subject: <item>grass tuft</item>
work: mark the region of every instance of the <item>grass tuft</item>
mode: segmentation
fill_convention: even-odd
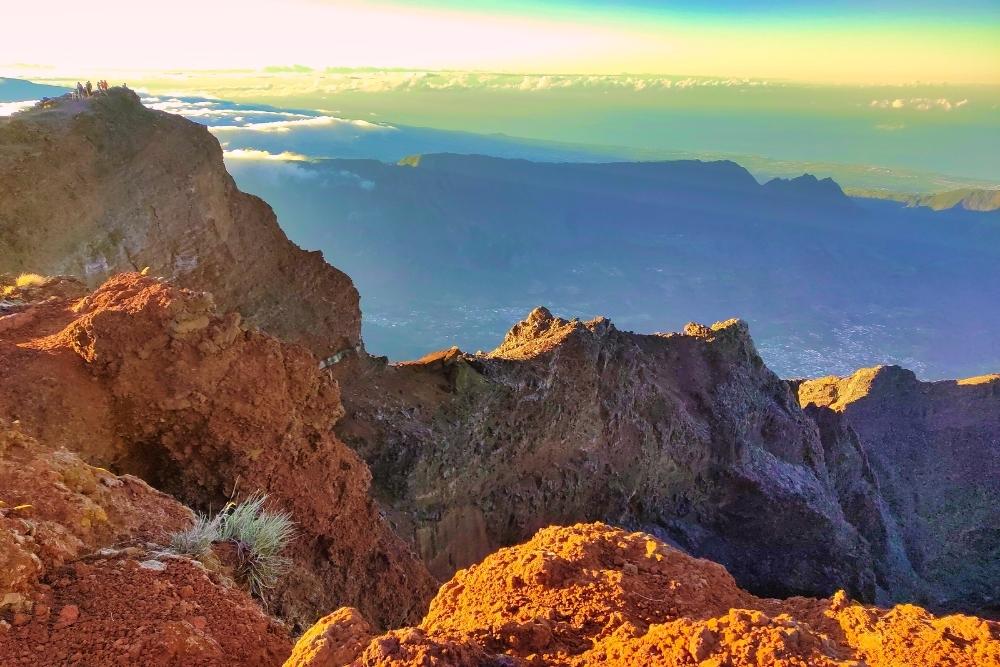
[[[200,558],[208,555],[214,542],[219,541],[219,528],[220,516],[211,519],[205,515],[200,514],[196,516],[195,522],[191,528],[175,533],[170,536],[169,550],[175,553],[194,556]]]
[[[37,274],[31,273],[21,273],[15,280],[14,286],[19,288],[28,287],[35,287],[43,285],[48,279],[47,277]]]
[[[290,561],[281,554],[294,536],[295,530],[294,523],[288,513],[271,511],[265,508],[268,495],[256,492],[240,503],[229,503],[214,519],[200,514],[191,528],[173,534],[170,538],[169,550],[174,553],[202,557],[210,552],[214,543],[227,542],[233,545],[236,556],[236,573],[247,585],[252,593],[264,601],[267,590],[273,589],[279,578],[289,569]]]

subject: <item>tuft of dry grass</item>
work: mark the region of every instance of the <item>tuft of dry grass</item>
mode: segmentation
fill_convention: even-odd
[[[32,287],[37,287],[46,283],[49,279],[48,277],[33,273],[22,273],[14,279],[13,284],[0,284],[0,298],[5,298],[14,294],[17,290]]]
[[[14,286],[19,288],[28,287],[37,287],[43,285],[48,279],[47,277],[33,273],[21,273],[15,280]]]
[[[191,528],[170,535],[169,552],[201,558],[210,553],[213,543],[227,542],[233,545],[237,558],[236,568],[238,576],[245,581],[253,594],[265,602],[267,591],[271,589],[290,566],[290,561],[281,554],[295,535],[295,527],[290,515],[284,512],[266,509],[267,495],[259,492],[251,495],[241,503],[230,502],[219,514],[211,518],[200,514]]]

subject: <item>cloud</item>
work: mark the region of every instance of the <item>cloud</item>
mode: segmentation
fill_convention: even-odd
[[[766,80],[740,77],[691,77],[660,75],[604,74],[518,74],[463,71],[385,70],[366,70],[332,69],[302,73],[294,71],[265,69],[237,79],[224,72],[198,72],[198,86],[211,88],[231,97],[245,99],[324,94],[459,91],[469,90],[488,91],[539,92],[566,90],[646,92],[722,87],[745,89],[778,85]]]
[[[283,151],[280,153],[274,153],[264,150],[238,148],[240,149],[225,150],[223,154],[225,160],[281,161],[284,162],[301,161],[311,161],[308,157],[304,155],[290,151]]]
[[[216,133],[222,133],[234,131],[244,131],[270,133],[280,133],[289,132],[293,129],[308,127],[337,126],[343,126],[366,130],[395,130],[392,126],[373,123],[363,120],[352,120],[323,115],[323,116],[306,117],[286,120],[249,123],[238,125],[223,125],[211,126],[210,130]]]
[[[173,97],[166,99],[158,97],[145,96],[141,99],[147,107],[165,112],[182,115],[190,119],[237,119],[244,118],[249,115],[257,118],[306,119],[312,117],[306,113],[267,109],[254,108],[246,105],[239,105],[218,100],[209,100],[190,98]]]
[[[347,170],[340,170],[339,175],[349,182],[366,191],[372,191],[375,189],[376,183],[371,180],[362,178],[362,177],[355,173]]]
[[[891,100],[887,99],[877,100],[872,100],[869,105],[871,108],[882,109],[908,109],[918,111],[930,111],[934,110],[951,111],[963,107],[968,104],[968,99],[964,99],[953,102],[947,98],[925,98],[921,97],[906,99],[898,98]]]
[[[0,117],[9,116],[17,112],[34,106],[39,100],[30,100],[28,101],[8,102],[0,103]]]

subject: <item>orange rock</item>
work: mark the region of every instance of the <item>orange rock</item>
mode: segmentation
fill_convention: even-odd
[[[740,589],[723,566],[689,556],[643,533],[631,533],[599,523],[541,529],[528,543],[500,550],[443,585],[419,629],[400,629],[372,639],[352,666],[445,664],[552,665],[583,667],[597,664],[660,667],[861,667],[896,667],[900,665],[963,667],[1000,665],[1000,624],[966,616],[935,617],[919,608],[905,604],[888,610],[852,603],[841,593],[829,599],[792,598],[784,600],[758,598]],[[423,663],[431,648],[461,657],[452,662]],[[295,665],[322,665],[334,663],[302,662]],[[544,572],[558,573],[558,577],[537,576]],[[621,563],[635,565],[626,574]]]
[[[71,625],[77,621],[80,614],[79,609],[74,603],[63,607],[59,612],[55,628],[58,629]]]

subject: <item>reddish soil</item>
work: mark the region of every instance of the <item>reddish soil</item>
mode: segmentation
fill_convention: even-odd
[[[187,559],[143,560],[143,555],[86,558],[51,574],[42,599],[35,605],[33,615],[0,632],[0,654],[3,665],[93,665],[196,666],[277,665],[287,656],[291,644],[286,627],[265,615],[258,605],[241,590],[214,582],[203,568]]]
[[[137,274],[120,274],[83,299],[35,293],[33,304],[2,319],[17,318],[0,336],[0,414],[19,420],[23,432],[79,453],[88,462],[131,473],[201,510],[219,510],[232,494],[269,493],[274,507],[291,513],[299,533],[288,551],[295,565],[269,600],[275,611],[287,619],[307,627],[328,609],[346,604],[358,607],[381,628],[418,620],[437,586],[423,565],[391,531],[369,494],[370,474],[364,462],[332,434],[331,428],[343,413],[338,386],[308,350],[242,327],[239,314],[217,315],[211,297]]]
[[[892,667],[907,665],[962,667],[1000,665],[1000,624],[962,615],[937,618],[919,608],[904,604],[888,610],[853,603],[841,592],[828,599],[793,598],[786,600],[761,599],[741,590],[723,566],[687,555],[646,534],[625,532],[599,523],[542,529],[525,545],[502,549],[471,568],[459,571],[439,592],[421,626],[372,638],[362,653],[356,650],[353,665],[478,665],[482,664],[529,665],[624,665],[726,667],[758,666],[799,667]],[[317,667],[336,664],[312,658],[301,641],[286,666]],[[438,662],[425,658],[430,650],[439,650]],[[336,630],[326,627],[327,637],[337,636]],[[351,646],[359,643],[355,632]]]
[[[14,615],[29,611],[38,592],[38,584],[51,570],[101,548],[123,542],[164,540],[167,533],[188,527],[192,518],[190,510],[136,478],[128,475],[118,477],[105,470],[87,465],[77,456],[67,451],[46,448],[11,424],[0,422],[0,620],[13,620]]]

